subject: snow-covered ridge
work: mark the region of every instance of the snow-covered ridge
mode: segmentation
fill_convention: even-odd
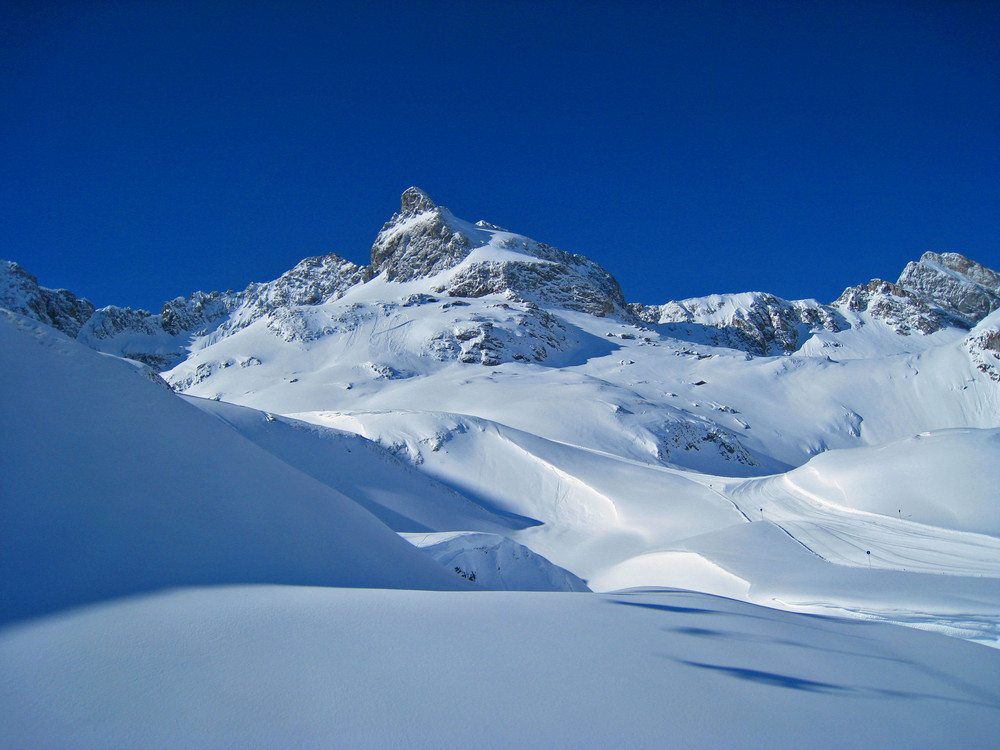
[[[180,297],[165,303],[159,314],[113,306],[97,310],[78,334],[79,339],[97,350],[140,360],[164,371],[185,358],[190,349],[203,347],[240,330],[258,319],[275,311],[316,304],[338,298],[349,288],[360,280],[363,269],[334,254],[305,259],[277,279],[266,283],[251,283],[243,292],[195,292],[186,298]]]
[[[78,298],[66,289],[54,290],[39,286],[37,278],[28,272],[13,261],[0,261],[0,308],[24,315],[62,331],[73,338],[94,312],[94,305],[87,300]]]
[[[401,209],[381,230],[372,248],[371,265],[366,272],[367,279],[382,274],[387,281],[405,282],[420,279],[432,279],[431,292],[457,297],[475,298],[496,294],[515,300],[603,315],[615,314],[631,319],[619,283],[606,271],[593,261],[500,229],[484,221],[474,224],[458,219],[446,208],[438,206],[420,188],[409,188],[402,196]]]
[[[757,292],[739,294],[715,295],[672,302],[659,306],[633,305],[639,318],[647,323],[665,326],[667,331],[711,345],[728,347],[759,356],[786,354],[798,350],[809,336],[818,331],[838,332],[846,325],[842,315],[832,306],[820,304],[814,300],[787,301],[773,295]]]
[[[761,292],[700,297],[657,305],[628,305],[617,281],[597,263],[480,221],[476,225],[458,218],[415,186],[402,193],[400,209],[380,231],[372,247],[369,267],[359,267],[334,254],[306,259],[274,281],[250,284],[243,292],[198,292],[166,302],[158,314],[112,306],[98,310],[64,290],[47,290],[17,265],[6,261],[0,281],[0,305],[45,322],[99,350],[136,359],[164,370],[265,317],[270,330],[286,339],[316,336],[305,331],[318,324],[320,331],[335,332],[338,326],[318,323],[304,325],[297,309],[327,304],[358,288],[381,282],[359,297],[391,304],[416,294],[467,300],[495,297],[504,301],[613,317],[624,322],[660,326],[663,333],[693,342],[736,349],[758,357],[796,352],[816,334],[832,333],[873,322],[902,335],[931,333],[953,326],[969,328],[1000,306],[1000,274],[960,255],[925,253],[918,262],[907,264],[897,283],[877,280],[848,289],[829,306],[812,300],[787,301]],[[461,346],[452,348],[457,359],[493,364],[518,357],[491,354],[471,360]],[[529,361],[539,361],[539,352],[553,350],[552,340],[530,353],[518,352]],[[539,317],[525,322],[528,327],[554,327]],[[440,338],[448,339],[447,327],[440,329]]]

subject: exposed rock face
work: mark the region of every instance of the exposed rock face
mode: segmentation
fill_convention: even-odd
[[[548,262],[542,263],[531,261],[487,261],[468,266],[451,279],[448,284],[436,290],[454,297],[478,297],[490,294],[507,294],[510,298],[542,305],[580,311],[599,316],[614,314],[631,321],[633,315],[626,302],[618,282],[599,265],[581,256],[576,256],[529,240],[526,249]]]
[[[882,280],[875,279],[866,284],[846,289],[834,303],[834,307],[841,307],[856,312],[867,312],[893,326],[896,332],[902,335],[908,335],[914,331],[924,334],[932,333],[951,323],[949,317],[934,309],[923,299],[899,285]]]
[[[676,421],[664,424],[658,431],[660,440],[656,448],[657,459],[664,462],[669,462],[673,453],[686,453],[692,451],[701,451],[719,456],[726,460],[749,466],[757,465],[752,455],[732,432],[720,426],[697,421]]]
[[[996,319],[991,326],[989,321],[985,321],[975,328],[963,342],[975,366],[992,380],[1000,383],[1000,319]]]
[[[509,305],[502,304],[503,312],[494,308],[490,318],[474,313],[466,317],[455,319],[453,323],[433,336],[426,346],[430,354],[441,361],[456,359],[461,362],[494,366],[506,362],[544,362],[551,353],[564,351],[574,346],[566,328],[557,318],[529,303]]]
[[[276,280],[262,284],[251,284],[240,296],[240,304],[231,321],[223,326],[224,331],[230,333],[245,327],[259,318],[276,310],[303,305],[315,305],[337,300],[354,285],[361,282],[365,269],[332,253],[328,255],[306,258]]]
[[[1000,306],[1000,274],[956,253],[925,253],[918,262],[908,263],[897,284],[878,279],[845,290],[834,303],[825,305],[810,301],[788,301],[766,294],[715,295],[656,306],[630,305],[631,309],[643,322],[667,326],[667,331],[706,343],[736,348],[753,355],[771,355],[796,351],[813,333],[823,330],[836,332],[850,325],[844,318],[845,312],[865,313],[888,324],[900,335],[929,334],[949,326],[970,328]]]
[[[403,282],[431,276],[455,266],[467,257],[472,248],[486,244],[490,238],[489,234],[457,220],[447,208],[437,206],[423,190],[412,186],[401,195],[401,209],[379,232],[371,251],[371,264],[365,275],[366,280],[384,272],[388,280]]]
[[[840,331],[841,325],[837,311],[829,306],[810,301],[790,302],[769,294],[756,292],[734,295],[718,295],[672,302],[659,306],[631,306],[643,322],[667,326],[667,332],[678,332],[681,327],[702,329],[700,340],[704,343],[733,348],[758,356],[765,356],[795,352],[812,333],[821,330]]]
[[[606,270],[593,261],[506,231],[485,221],[471,224],[456,218],[448,209],[438,206],[420,188],[409,188],[401,197],[401,209],[381,230],[372,249],[372,261],[365,278],[383,274],[387,280],[403,282],[432,277],[459,266],[457,272],[433,289],[433,293],[473,298],[494,294],[506,295],[508,299],[580,311],[600,316],[616,314],[628,320],[634,319],[618,283]],[[482,248],[480,261],[472,253]]]
[[[341,298],[346,290],[361,280],[363,269],[334,254],[305,259],[273,282],[251,284],[242,292],[195,292],[186,298],[180,297],[165,303],[159,314],[111,306],[97,311],[79,333],[79,338],[93,348],[139,360],[163,371],[185,358],[191,338],[210,335],[223,338],[244,328],[263,316],[275,314],[282,318],[273,325],[286,338],[295,327],[294,310],[299,306],[310,306]]]
[[[192,294],[187,298],[179,297],[164,304],[159,317],[162,329],[171,335],[204,330],[228,314],[238,305],[240,296],[230,292],[223,293],[213,292],[207,294],[199,291]]]
[[[38,286],[37,278],[12,261],[0,261],[0,307],[28,317],[51,326],[71,337],[75,337],[83,325],[94,312],[94,305],[86,299],[78,298],[68,290],[53,290]]]
[[[202,334],[225,318],[238,302],[238,296],[231,292],[223,294],[195,292],[187,298],[179,297],[165,304],[160,314],[125,307],[109,306],[96,311],[78,333],[78,339],[97,350],[140,361],[158,370],[167,369],[186,355],[188,343],[193,336]]]
[[[963,321],[970,327],[995,310],[1000,309],[1000,274],[957,253],[940,254],[928,252],[917,262],[908,263],[898,280],[898,285],[927,300],[947,314]]]

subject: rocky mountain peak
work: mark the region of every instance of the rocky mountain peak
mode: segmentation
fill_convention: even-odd
[[[930,306],[924,298],[901,285],[879,279],[874,279],[865,284],[847,288],[833,304],[832,306],[856,312],[866,312],[890,325],[899,335],[908,335],[914,331],[924,334],[932,333],[948,325],[948,319]]]
[[[614,314],[632,321],[633,313],[628,309],[617,281],[595,262],[513,233],[485,221],[474,224],[455,217],[448,209],[434,203],[424,191],[412,186],[402,194],[400,212],[384,225],[372,247],[371,266],[366,270],[365,281],[381,274],[389,281],[404,282],[434,277],[452,269],[428,290],[435,294],[473,298],[501,294],[509,299],[603,315]]]
[[[960,254],[927,252],[923,254],[919,261],[908,263],[899,278],[898,285],[925,299],[948,315],[971,327],[995,310],[1000,309],[1000,274]]]
[[[437,206],[426,192],[418,187],[413,186],[404,191],[401,197],[401,215],[410,216],[437,208]]]
[[[28,272],[15,262],[3,260],[0,264],[0,308],[4,308],[54,327],[71,337],[75,337],[81,328],[94,312],[94,305],[86,299],[78,298],[72,293],[64,289],[54,290],[39,286],[37,278]]]
[[[423,190],[412,186],[401,195],[401,209],[383,227],[372,246],[371,264],[366,273],[366,281],[382,273],[391,281],[405,282],[434,275],[455,266],[467,257],[472,248],[485,244],[489,239],[489,234],[470,224],[458,221],[448,209],[435,204]]]

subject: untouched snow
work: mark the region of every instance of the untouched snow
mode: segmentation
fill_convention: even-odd
[[[568,571],[555,565],[526,547],[499,534],[461,533],[405,534],[404,538],[424,550],[447,569],[490,590],[505,591],[557,591],[584,592],[590,590],[582,580]]]
[[[634,592],[606,596],[515,592],[447,593],[306,588],[268,586],[182,590],[95,607],[0,631],[1,702],[0,744],[6,747],[348,747],[352,748],[569,747],[951,748],[989,746],[1000,726],[1000,652],[929,633],[878,624],[792,614],[690,592]]]
[[[794,610],[831,611],[924,626],[1000,646],[1000,537],[939,527],[896,513],[881,515],[833,504],[796,488],[799,476],[813,476],[814,466],[838,468],[823,477],[878,475],[871,495],[890,508],[913,507],[920,497],[910,476],[937,477],[922,488],[932,496],[950,485],[963,488],[960,501],[942,495],[939,504],[981,519],[985,530],[997,505],[993,467],[1000,466],[1000,451],[995,430],[950,430],[918,438],[929,449],[909,459],[910,440],[877,448],[831,451],[787,474],[744,480],[698,474],[628,460],[552,441],[479,419],[434,413],[387,412],[343,414],[316,413],[302,417],[358,432],[391,448],[430,475],[490,508],[534,519],[543,523],[507,533],[513,539],[585,579],[591,589],[600,591],[653,585],[690,588]],[[896,457],[872,470],[872,456]]]
[[[830,452],[814,458],[804,466],[788,474],[787,483],[798,492],[842,509],[853,509],[927,525],[1000,537],[1000,430],[973,430],[965,429],[922,433],[912,438],[882,446]]]
[[[300,471],[339,490],[398,532],[472,530],[490,532],[504,532],[523,527],[531,521],[489,512],[460,494],[433,480],[397,458],[376,444],[352,433],[320,426],[225,403],[183,396],[187,402],[214,416],[243,436]]]
[[[382,587],[459,588],[461,583],[341,493],[296,470],[170,392],[156,376],[120,360],[96,353],[43,325],[0,310],[0,434],[4,439],[0,458],[0,540],[3,592],[0,602],[0,622],[168,586],[250,582]]]

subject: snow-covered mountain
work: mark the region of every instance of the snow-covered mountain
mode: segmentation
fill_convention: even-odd
[[[0,300],[4,307],[43,321],[99,350],[131,357],[163,369],[189,358],[190,351],[207,347],[267,316],[270,330],[288,339],[314,338],[337,331],[329,326],[315,330],[292,310],[330,304],[376,279],[394,286],[379,288],[384,305],[420,306],[430,303],[435,295],[467,305],[469,299],[501,297],[516,314],[489,320],[468,340],[469,331],[458,331],[458,338],[432,348],[440,356],[491,365],[515,359],[526,362],[525,351],[504,353],[504,341],[491,341],[490,328],[529,327],[536,317],[545,329],[560,325],[540,308],[588,312],[597,317],[610,316],[624,323],[658,326],[665,332],[697,339],[709,345],[738,349],[759,357],[795,352],[818,332],[836,333],[873,319],[906,336],[912,332],[929,334],[948,327],[970,328],[1000,306],[1000,275],[956,253],[925,253],[919,261],[907,264],[896,284],[878,279],[848,289],[830,305],[811,300],[787,301],[762,292],[709,296],[654,305],[628,304],[617,281],[598,264],[481,221],[474,224],[460,220],[417,187],[403,193],[400,209],[380,231],[371,250],[371,265],[361,268],[333,254],[306,259],[274,281],[250,284],[243,292],[198,292],[166,302],[158,315],[114,306],[99,309],[64,290],[47,290],[17,264],[7,261],[0,273]],[[533,350],[530,360],[546,361],[548,352],[544,347]],[[566,346],[558,330],[548,342]],[[463,347],[462,342],[481,337],[478,347]],[[530,338],[538,334],[535,330],[522,332]],[[469,358],[470,349],[483,356]]]
[[[276,626],[296,634],[285,654],[298,672],[319,661],[357,681],[371,663],[453,686],[457,673],[427,665],[456,642],[479,655],[460,659],[471,675],[491,673],[490,700],[503,702],[525,672],[505,672],[517,647],[483,650],[484,642],[522,643],[543,666],[565,663],[557,639],[527,637],[535,619],[557,632],[579,617],[565,643],[598,655],[599,669],[663,688],[648,654],[674,653],[670,675],[736,709],[763,686],[778,711],[802,711],[794,693],[831,696],[904,747],[966,714],[972,741],[1000,719],[1000,700],[988,676],[1000,653],[988,650],[978,673],[949,641],[875,628],[870,651],[852,649],[852,623],[751,607],[902,623],[992,645],[1000,638],[1000,275],[961,255],[926,253],[894,282],[877,279],[848,289],[830,304],[751,292],[647,304],[629,303],[614,278],[596,263],[489,224],[465,222],[412,187],[374,241],[370,265],[361,268],[333,254],[304,260],[274,281],[171,300],[158,313],[92,305],[64,290],[48,290],[12,261],[0,266],[0,326],[2,611],[0,653],[40,695],[48,690],[31,676],[49,639],[76,647],[90,667],[107,661],[116,641],[103,633],[156,618],[150,649],[193,622],[197,633],[183,646],[201,654],[221,631],[236,645],[268,642]],[[340,663],[313,644],[343,637],[353,644],[361,631],[408,644],[406,655]],[[472,703],[459,702],[482,732],[440,719],[454,745],[505,737],[529,745],[523,734],[498,731]],[[0,691],[21,722],[1,737],[16,745],[48,731],[27,702]],[[285,668],[271,661],[224,668],[232,683],[283,684]],[[140,711],[103,743],[149,725],[149,740],[193,711],[183,706],[148,725]],[[708,737],[679,714],[670,721],[680,736],[735,745],[745,721]],[[457,594],[303,592],[288,585],[450,590]],[[70,695],[56,691],[51,737],[73,737]],[[405,745],[406,721],[381,727],[369,745]],[[73,663],[55,660],[37,679],[72,686]],[[123,704],[113,680],[95,692],[95,711]],[[580,717],[602,691],[580,690],[564,715]],[[297,701],[329,692],[318,676],[296,684]],[[757,735],[789,746],[800,733],[775,732],[751,721]],[[912,723],[913,701],[940,698],[924,723]],[[806,668],[830,648],[830,636],[847,662]],[[386,701],[424,715],[430,706],[389,692]],[[767,645],[764,660],[732,657],[747,642]],[[120,604],[107,600],[178,586],[184,590]],[[849,721],[829,729],[840,745],[856,740]],[[23,624],[23,620],[81,605],[90,610]],[[618,702],[609,725],[620,734],[630,723]],[[558,732],[559,721],[534,717],[537,732]],[[890,659],[902,671],[871,670],[869,659]],[[638,744],[663,745],[659,723]],[[328,725],[294,736],[328,739]],[[646,707],[647,693],[636,688],[626,700]],[[795,639],[790,631],[816,625],[821,631]],[[332,610],[351,612],[328,632]],[[190,665],[178,679],[205,681]],[[652,586],[671,591],[605,594]],[[225,698],[199,702],[224,710]]]
[[[53,290],[38,286],[37,278],[12,261],[1,261],[0,266],[0,308],[21,314],[51,326],[74,338],[82,327],[92,316],[95,310],[94,305],[87,300],[78,298],[67,290]]]

